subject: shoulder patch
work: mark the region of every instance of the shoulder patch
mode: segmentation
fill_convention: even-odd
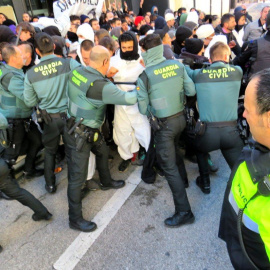
[[[149,87],[148,78],[145,71],[143,71],[139,77],[143,82],[148,92]],[[139,90],[141,89],[136,89]]]
[[[105,79],[101,80],[97,80],[93,82],[90,83],[90,86],[86,94],[87,98],[93,99],[96,100],[102,100],[102,95],[104,86],[109,82]]]

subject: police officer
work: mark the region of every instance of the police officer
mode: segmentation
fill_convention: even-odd
[[[82,215],[81,188],[86,179],[89,155],[91,150],[96,156],[97,168],[100,179],[100,186],[102,190],[117,189],[124,187],[125,182],[121,180],[116,181],[111,178],[110,172],[108,166],[108,148],[100,131],[100,128],[104,120],[106,108],[106,104],[132,105],[137,102],[137,95],[136,91],[126,92],[120,90],[108,80],[104,79],[110,64],[110,57],[109,52],[105,47],[97,46],[91,50],[90,57],[90,66],[76,68],[70,74],[68,88],[68,114],[70,118],[67,122],[67,128],[69,132],[66,139],[68,170],[68,195],[70,228],[82,231],[89,232],[96,229],[96,223],[85,220]]]
[[[7,131],[9,125],[7,120],[4,115],[0,113],[0,134],[1,132],[0,141],[0,190],[7,194],[10,198],[18,200],[22,204],[28,207],[34,211],[32,218],[35,221],[44,220],[48,220],[52,218],[52,216],[44,205],[30,193],[26,190],[21,188],[15,180],[10,177],[8,165],[3,158],[5,153],[11,146],[9,146],[9,140],[5,139],[8,135],[4,135]]]
[[[269,140],[270,132],[270,69],[267,69],[254,75],[247,87],[244,104],[245,110],[243,115],[246,119],[249,125],[254,140],[252,145],[245,147],[232,172],[225,193],[220,222],[219,237],[227,243],[227,248],[232,264],[235,269],[243,269],[247,270],[260,269],[270,269],[270,217],[269,213],[270,205],[270,170],[269,166],[270,160],[270,144]]]
[[[185,189],[183,180],[179,173],[184,165],[182,157],[178,153],[177,144],[180,136],[186,125],[185,117],[183,112],[184,108],[184,94],[191,96],[195,94],[195,88],[194,84],[187,74],[183,65],[175,60],[166,60],[163,56],[163,44],[158,34],[150,34],[140,41],[140,45],[142,49],[142,56],[146,66],[145,70],[139,78],[137,83],[139,111],[143,114],[148,115],[152,115],[152,120],[156,117],[159,127],[156,126],[154,137],[158,161],[163,170],[172,192],[175,206],[175,213],[172,217],[165,219],[165,225],[172,227],[177,227],[183,224],[192,223],[195,219],[190,207]]]
[[[9,45],[2,49],[2,55],[3,59],[7,64],[0,63],[0,95],[1,99],[0,108],[0,112],[8,118],[9,126],[9,138],[12,144],[13,145],[4,152],[4,159],[10,163],[10,167],[15,162],[18,156],[26,151],[25,165],[24,169],[26,177],[39,176],[43,174],[43,170],[35,169],[35,159],[37,154],[41,147],[41,141],[35,138],[35,132],[30,132],[30,130],[35,129],[34,124],[30,119],[32,113],[32,109],[26,106],[23,94],[24,88],[24,74],[22,70],[23,65],[24,65],[21,51],[18,47]],[[31,147],[29,147],[29,140],[31,140]]]
[[[195,126],[195,142],[197,150],[197,157],[200,174],[195,183],[199,186],[203,193],[210,194],[210,182],[207,158],[209,152],[220,149],[230,168],[232,168],[237,159],[240,154],[243,147],[243,143],[239,135],[237,127],[237,113],[238,99],[242,75],[242,71],[240,67],[234,66],[228,64],[230,56],[230,48],[222,42],[217,42],[210,48],[210,61],[212,64],[208,67],[197,70],[192,70],[186,66],[188,73],[193,80],[196,86],[198,108],[201,122],[197,121],[197,129]]]
[[[38,104],[44,121],[44,130],[42,138],[45,149],[44,166],[45,171],[44,174],[46,183],[45,186],[46,190],[50,193],[54,193],[56,190],[54,168],[55,170],[55,158],[60,140],[60,134],[64,135],[64,129],[66,120],[67,100],[66,91],[68,75],[71,69],[72,69],[80,65],[73,59],[58,58],[54,54],[54,44],[52,38],[45,33],[38,33],[35,38],[37,55],[41,56],[40,63],[27,71],[25,79],[24,92],[25,102],[28,106],[32,107]]]

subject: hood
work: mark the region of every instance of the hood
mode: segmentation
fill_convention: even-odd
[[[151,14],[156,14],[158,13],[154,13],[154,9],[158,7],[157,6],[153,6],[151,9]]]
[[[15,43],[16,41],[16,36],[9,27],[4,25],[0,25],[0,42],[2,42]]]
[[[56,26],[47,26],[49,27],[45,27],[43,30],[43,32],[44,32],[51,36],[61,36],[61,34],[59,30]]]
[[[181,53],[180,57],[183,58],[191,58],[194,62],[199,63],[209,62],[208,58],[204,56],[200,56],[195,54],[192,54],[186,51],[186,48],[183,48],[181,52]]]
[[[142,52],[142,56],[146,67],[149,67],[160,63],[166,60],[163,56],[163,52],[164,48],[163,49],[163,44],[162,44],[145,51],[147,52]]]
[[[88,23],[83,23],[85,24],[80,25],[77,30],[77,34],[78,36],[81,35],[85,37],[83,38],[90,40],[94,43],[94,32],[92,28]]]
[[[120,55],[121,59],[127,60],[129,61],[133,60],[137,60],[140,57],[138,53],[138,43],[137,39],[135,35],[132,31],[128,31],[119,36]],[[121,47],[121,41],[123,36],[128,36],[132,38],[133,40],[133,51],[129,52],[122,52]]]

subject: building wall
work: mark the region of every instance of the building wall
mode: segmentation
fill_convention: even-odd
[[[217,15],[221,16],[226,13],[230,12],[230,2],[231,0],[182,0],[169,0],[170,8],[176,11],[177,10],[181,7],[186,7],[187,11],[191,10],[189,9],[193,7],[194,7],[194,1],[195,3],[195,8],[204,12],[207,14]]]

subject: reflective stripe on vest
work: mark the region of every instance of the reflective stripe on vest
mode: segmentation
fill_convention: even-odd
[[[259,230],[257,222],[256,224],[253,220],[251,220],[244,212],[242,221],[245,226],[252,231],[259,234]],[[232,191],[230,191],[229,197],[229,201],[231,205],[238,216],[238,214],[240,209],[239,208],[234,198]]]

